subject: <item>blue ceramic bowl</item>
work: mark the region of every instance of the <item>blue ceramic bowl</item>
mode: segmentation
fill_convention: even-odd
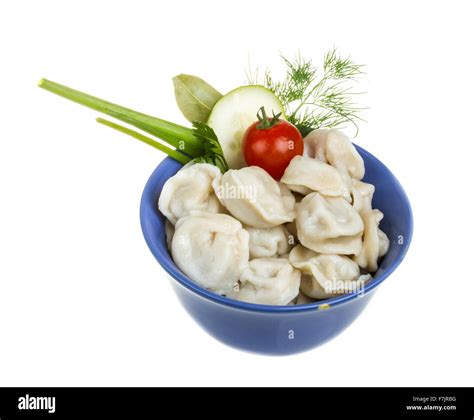
[[[174,263],[166,246],[164,222],[166,218],[157,210],[157,202],[164,183],[180,169],[182,165],[167,157],[154,171],[148,181],[143,193],[140,212],[142,230],[146,241],[151,251],[159,263],[170,276],[172,285],[181,303],[194,320],[211,335],[225,344],[241,349],[265,354],[282,355],[297,353],[311,349],[333,338],[351,324],[364,309],[378,287],[399,265],[407,252],[412,237],[413,225],[412,214],[408,198],[398,181],[386,166],[364,149],[356,147],[364,160],[366,169],[364,181],[374,184],[376,188],[372,206],[381,210],[385,214],[380,226],[390,239],[390,247],[373,279],[367,284],[363,293],[346,294],[335,298],[303,305],[275,306],[252,304],[233,300],[216,294],[201,287],[184,275]]]

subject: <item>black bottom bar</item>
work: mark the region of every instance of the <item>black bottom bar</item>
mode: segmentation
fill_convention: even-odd
[[[333,418],[375,417],[379,418],[474,419],[474,388],[70,388],[0,388],[0,420],[44,417],[57,419],[88,418],[118,416],[131,419],[163,417],[168,417],[167,413],[180,418],[187,413],[193,416],[210,416],[228,417],[227,413],[248,418],[259,414],[267,418],[271,415],[293,412],[295,418],[311,415],[311,419],[329,415]]]

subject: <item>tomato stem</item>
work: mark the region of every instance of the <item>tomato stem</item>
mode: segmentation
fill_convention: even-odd
[[[279,117],[281,116],[281,112],[276,115],[275,115],[273,111],[273,117],[267,117],[267,115],[264,106],[262,106],[257,113],[257,117],[259,122],[256,126],[257,129],[264,130],[268,129],[276,125],[279,121]]]

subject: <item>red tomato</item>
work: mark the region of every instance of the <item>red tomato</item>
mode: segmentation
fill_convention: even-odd
[[[259,120],[252,124],[246,131],[243,138],[242,149],[245,161],[250,166],[259,166],[268,172],[274,179],[279,180],[282,176],[287,166],[294,156],[303,155],[304,144],[302,136],[296,127],[287,121],[279,119],[279,115],[269,118],[266,115],[263,106],[260,110],[263,116],[257,115]]]

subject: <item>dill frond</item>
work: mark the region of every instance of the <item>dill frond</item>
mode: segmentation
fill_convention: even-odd
[[[304,135],[313,129],[324,127],[330,128],[335,127],[342,127],[346,124],[352,124],[358,133],[357,123],[363,121],[362,114],[366,108],[360,107],[352,98],[363,93],[354,90],[354,86],[358,83],[358,79],[364,74],[362,65],[354,63],[350,57],[342,57],[334,47],[326,53],[323,60],[322,71],[320,75],[317,68],[313,64],[311,60],[303,59],[299,54],[293,61],[281,55],[283,63],[286,67],[286,74],[282,80],[275,80],[268,69],[262,79],[257,80],[271,90],[279,99],[284,107],[288,120],[299,128]],[[254,79],[251,84],[256,84]]]

